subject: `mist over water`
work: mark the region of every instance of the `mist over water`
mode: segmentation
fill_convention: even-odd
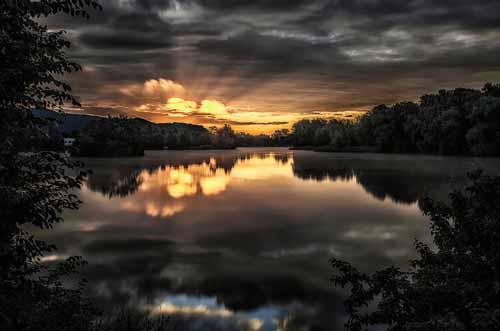
[[[45,258],[47,263],[71,255],[82,255],[89,263],[84,276],[92,283],[91,294],[97,295],[102,306],[128,305],[172,316],[183,330],[278,330],[300,328],[326,330],[341,328],[344,316],[341,300],[343,294],[328,281],[331,275],[328,258],[335,257],[350,261],[364,271],[372,271],[391,265],[405,267],[414,254],[413,245],[415,239],[430,243],[428,224],[418,204],[426,195],[445,200],[449,189],[463,185],[466,171],[482,168],[489,172],[498,171],[500,162],[494,159],[454,158],[424,156],[316,153],[275,148],[244,148],[232,151],[170,151],[148,152],[144,158],[102,159],[82,160],[94,171],[79,194],[84,203],[78,211],[66,214],[66,222],[41,235],[58,246],[60,254]]]

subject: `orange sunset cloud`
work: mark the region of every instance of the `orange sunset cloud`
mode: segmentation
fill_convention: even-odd
[[[289,111],[281,109],[275,111],[263,110],[267,108],[262,105],[262,100],[247,100],[243,103],[237,100],[227,103],[215,97],[207,97],[198,99],[191,97],[196,94],[196,89],[192,90],[187,88],[182,84],[166,78],[145,80],[143,84],[135,84],[127,85],[118,89],[122,95],[126,97],[127,102],[136,104],[129,106],[137,115],[155,122],[181,122],[211,126],[220,126],[226,123],[232,125],[235,130],[254,134],[263,133],[269,134],[278,129],[289,128],[298,120],[309,118],[355,118],[360,114],[364,113],[365,109],[350,109],[332,112],[328,111],[306,112]]]

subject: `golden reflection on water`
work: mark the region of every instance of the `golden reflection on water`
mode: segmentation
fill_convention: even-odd
[[[97,166],[80,195],[84,203],[56,238],[77,238],[60,256],[81,255],[92,261],[110,273],[97,272],[107,290],[119,299],[136,292],[140,306],[154,313],[177,317],[184,321],[229,321],[245,330],[273,329],[281,330],[314,312],[303,309],[310,303],[300,293],[293,297],[298,281],[299,289],[311,289],[310,297],[316,296],[319,290],[330,293],[328,257],[333,256],[354,262],[370,271],[388,265],[404,266],[408,259],[414,258],[413,242],[415,238],[426,243],[430,241],[426,222],[416,202],[426,188],[436,184],[435,178],[414,170],[408,161],[395,167],[393,161],[350,159],[345,156],[283,150],[275,152],[236,151],[184,152],[163,151],[151,154],[140,160],[106,160],[105,164],[92,160]],[[258,303],[251,312],[235,310],[233,298]],[[144,280],[152,284],[152,292],[142,293],[138,284]],[[253,284],[264,284],[265,295],[253,295]],[[331,314],[328,300],[325,304],[325,316]],[[48,260],[57,260],[59,256],[50,256]],[[170,284],[167,293],[163,284]],[[323,314],[321,303],[318,314]],[[281,302],[276,307],[271,302]]]
[[[98,194],[89,187],[83,189],[83,200],[95,206],[104,206],[108,212],[126,212],[146,215],[153,218],[168,218],[183,212],[190,206],[199,206],[201,200],[211,199],[223,194],[232,187],[234,194],[245,192],[246,196],[262,199],[263,203],[272,200],[276,208],[284,207],[289,199],[280,199],[288,194],[281,190],[277,199],[270,190],[287,188],[286,192],[299,192],[309,199],[313,199],[304,208],[308,208],[310,204],[321,206],[327,198],[329,205],[333,200],[338,208],[346,208],[356,203],[365,206],[381,205],[381,201],[367,194],[355,175],[350,172],[344,176],[326,176],[320,179],[302,178],[298,175],[293,154],[289,153],[267,153],[246,155],[235,158],[213,157],[198,163],[175,165],[166,165],[155,168],[143,169],[132,175],[136,180],[137,185],[129,193],[121,195],[113,195],[111,204],[105,195]],[[414,203],[410,208],[389,203],[385,207],[402,212],[414,213],[417,207]]]
[[[155,192],[165,190],[172,198],[177,199],[195,195],[200,192],[204,195],[215,195],[224,191],[229,181],[229,177],[223,169],[217,168],[215,159],[211,159],[209,163],[196,164],[176,167],[168,166],[158,169],[151,173],[145,170],[141,172],[138,176],[141,183],[139,187],[139,192]]]
[[[139,185],[137,194],[150,196],[151,200],[144,201],[144,206],[139,206],[136,198],[132,201],[125,201],[120,205],[125,209],[136,212],[142,211],[153,217],[169,217],[184,210],[185,204],[181,201],[197,195],[215,196],[224,192],[233,180],[264,180],[274,176],[280,176],[293,177],[292,165],[294,160],[290,158],[282,162],[277,160],[272,153],[265,156],[255,156],[237,160],[234,166],[230,171],[218,166],[217,160],[211,157],[210,161],[197,164],[174,166],[164,166],[153,171],[147,170],[141,171],[138,176]],[[154,201],[154,197],[168,195],[170,202]]]
[[[292,169],[293,159],[291,158],[284,162],[278,162],[271,153],[265,157],[259,157],[255,156],[245,159],[239,159],[231,170],[227,171],[217,166],[217,159],[211,158],[209,162],[176,167],[168,166],[158,169],[152,173],[145,170],[139,174],[139,179],[141,183],[138,191],[145,192],[152,192],[165,189],[172,198],[179,199],[189,196],[193,196],[200,193],[206,196],[210,196],[219,194],[225,191],[231,180],[236,178],[244,180],[263,180],[277,175],[282,176],[293,177],[293,173]]]

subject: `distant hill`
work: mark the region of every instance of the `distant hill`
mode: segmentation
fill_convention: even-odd
[[[35,117],[44,118],[48,118],[56,120],[62,133],[69,135],[76,131],[82,131],[91,121],[102,119],[107,119],[104,117],[93,115],[58,112],[50,110],[35,109],[31,111]],[[187,130],[202,133],[207,132],[207,129],[200,125],[196,125],[184,123],[163,123],[159,124],[153,123],[141,118],[134,118],[130,120],[140,127],[150,127],[154,126],[168,130]]]
[[[60,136],[70,136],[76,138],[72,154],[80,156],[104,156],[108,157],[123,156],[138,156],[143,155],[145,149],[199,149],[211,148],[211,133],[204,126],[182,123],[170,123],[156,124],[141,118],[105,117],[91,115],[66,113],[40,109],[31,111],[35,117],[53,120],[55,132]]]
[[[102,117],[92,115],[82,114],[78,114],[58,112],[49,110],[35,109],[31,111],[35,117],[55,119],[59,123],[59,127],[62,133],[68,135],[72,134],[75,131],[79,131],[81,130],[92,121],[96,119],[101,119]]]

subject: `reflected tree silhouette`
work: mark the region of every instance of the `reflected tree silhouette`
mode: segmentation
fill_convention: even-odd
[[[152,164],[144,165],[138,165],[127,167],[122,166],[113,168],[111,172],[101,173],[97,171],[88,176],[86,183],[87,187],[94,192],[98,192],[111,198],[116,196],[123,197],[134,194],[142,183],[141,174],[146,173],[153,176],[167,167],[174,169],[188,168],[190,166],[206,166],[207,170],[213,174],[219,170],[229,175],[238,161],[244,161],[254,158],[265,159],[270,157],[266,154],[259,154],[249,153],[247,154],[236,154],[225,156],[218,156],[213,158],[205,156],[194,156],[193,158],[177,159],[170,161],[159,161]],[[288,160],[288,156],[275,156],[285,162]]]
[[[419,202],[427,195],[431,195],[435,197],[445,198],[450,185],[461,185],[464,181],[464,177],[444,176],[440,173],[428,169],[432,166],[421,167],[408,167],[403,169],[397,167],[387,168],[389,162],[382,160],[372,160],[368,162],[362,160],[315,158],[312,162],[310,154],[271,153],[249,153],[235,154],[211,157],[206,155],[172,161],[167,164],[156,164],[144,166],[139,165],[131,167],[118,167],[111,172],[103,173],[96,172],[88,177],[86,184],[89,189],[110,197],[124,197],[136,193],[143,182],[141,174],[145,172],[153,177],[167,167],[174,169],[181,169],[196,165],[201,166],[205,165],[213,174],[220,169],[229,176],[238,162],[254,159],[261,160],[273,159],[277,164],[286,165],[290,160],[294,176],[303,180],[326,181],[348,181],[355,180],[371,195],[381,201],[388,199],[394,202],[404,204],[411,204]]]
[[[362,159],[327,159],[317,158],[313,161],[308,157],[294,156],[293,169],[295,175],[301,179],[318,181],[333,180],[349,181],[354,179],[372,196],[381,201],[388,199],[396,203],[411,204],[419,202],[426,196],[446,198],[447,191],[453,185],[458,185],[464,182],[464,176],[443,176],[441,172],[431,170],[433,162],[424,161],[416,166],[406,161],[395,161]]]
[[[344,312],[338,290],[329,285],[327,256],[338,253],[370,271],[411,258],[411,243],[414,237],[426,239],[425,221],[414,204],[429,192],[437,194],[447,191],[455,170],[453,162],[445,162],[444,171],[440,159],[396,158],[325,154],[296,151],[243,149],[239,151],[197,152],[159,152],[146,155],[145,159],[127,159],[116,161],[89,160],[99,165],[90,178],[88,187],[101,193],[85,192],[83,198],[88,198],[90,207],[76,216],[75,224],[81,231],[61,231],[64,242],[80,241],[76,245],[92,263],[88,270],[88,277],[102,305],[109,307],[131,303],[147,309],[160,309],[162,303],[187,325],[213,322],[217,314],[238,315],[273,314],[280,323],[296,327],[341,325]],[[212,177],[233,181],[211,196],[206,195],[201,186],[201,179]],[[177,185],[179,179],[186,179],[187,190],[183,194],[172,195],[168,185]],[[196,317],[189,312],[194,304],[206,309],[206,315]],[[123,192],[111,202],[101,196],[102,192]],[[298,188],[305,189],[299,193],[283,191]],[[353,212],[352,205],[364,206]],[[161,214],[166,206],[172,213]],[[197,184],[197,191],[188,191]]]
[[[142,183],[141,177],[139,175],[141,171],[135,171],[130,174],[119,178],[120,179],[115,180],[102,176],[90,176],[86,182],[88,188],[94,191],[99,192],[104,195],[108,196],[109,198],[116,197],[125,197],[134,193],[137,191]]]

